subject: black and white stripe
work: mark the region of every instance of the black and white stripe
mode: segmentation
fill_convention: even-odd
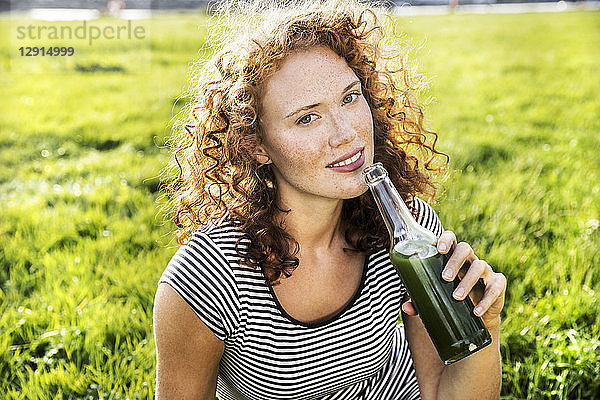
[[[391,264],[386,250],[381,250],[367,257],[360,286],[351,302],[335,317],[322,323],[306,324],[295,320],[284,312],[273,293],[266,284],[262,271],[239,265],[239,258],[235,250],[235,243],[242,234],[226,222],[218,226],[212,226],[195,232],[190,242],[177,251],[159,280],[172,286],[219,339],[225,341],[225,350],[220,363],[217,393],[220,400],[239,399],[257,400],[272,399],[321,399],[325,400],[344,399],[416,399],[420,397],[408,346],[401,325],[396,325],[401,302],[405,289]],[[425,202],[417,198],[413,201],[417,221],[438,235],[443,231],[434,210]]]

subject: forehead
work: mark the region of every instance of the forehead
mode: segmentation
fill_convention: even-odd
[[[350,83],[357,79],[352,69],[347,65],[346,61],[330,49],[325,47],[317,47],[297,52],[286,57],[280,65],[279,69],[264,83],[262,100],[264,109],[274,109],[278,111],[285,111],[294,107],[326,101],[328,97],[333,96],[337,99],[341,91]]]

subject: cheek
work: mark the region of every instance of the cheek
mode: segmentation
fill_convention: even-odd
[[[304,166],[312,165],[317,159],[319,152],[318,147],[314,140],[309,140],[309,138],[303,138],[296,134],[295,137],[271,141],[266,149],[277,166],[281,168],[296,168],[300,169]]]
[[[372,137],[373,133],[373,118],[371,110],[366,100],[364,100],[361,107],[360,112],[357,113],[360,117],[358,122],[365,133],[369,133]]]

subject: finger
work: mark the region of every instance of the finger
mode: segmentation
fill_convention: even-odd
[[[471,262],[477,259],[470,245],[464,242],[459,242],[456,246],[449,259],[442,273],[442,276],[445,280],[450,281],[454,280],[465,261]]]
[[[472,262],[465,274],[456,288],[453,293],[454,298],[458,300],[463,300],[471,291],[479,280],[483,278],[485,282],[488,275],[491,270],[491,268],[485,261],[481,260],[476,260]]]
[[[455,234],[451,231],[444,231],[438,240],[437,246],[438,252],[442,253],[440,254],[445,254],[449,252],[452,247],[456,242],[456,238]]]
[[[506,288],[506,280],[505,276],[501,273],[494,273],[492,278],[490,278],[485,290],[484,294],[481,300],[474,309],[474,313],[479,316],[481,316],[487,312],[488,310],[498,299],[503,298]]]
[[[408,315],[411,316],[417,315],[418,314],[416,310],[416,309],[411,301],[406,301],[408,302],[404,302],[401,307],[403,312]]]

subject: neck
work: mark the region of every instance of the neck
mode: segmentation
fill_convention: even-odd
[[[343,204],[343,200],[339,199],[321,199],[317,200],[313,199],[311,201],[307,199],[290,202],[281,201],[282,209],[291,210],[289,213],[281,213],[280,220],[283,224],[285,230],[300,244],[301,252],[318,253],[322,251],[327,251],[334,247],[339,245],[341,239],[343,239],[343,234],[340,230],[341,214]]]

